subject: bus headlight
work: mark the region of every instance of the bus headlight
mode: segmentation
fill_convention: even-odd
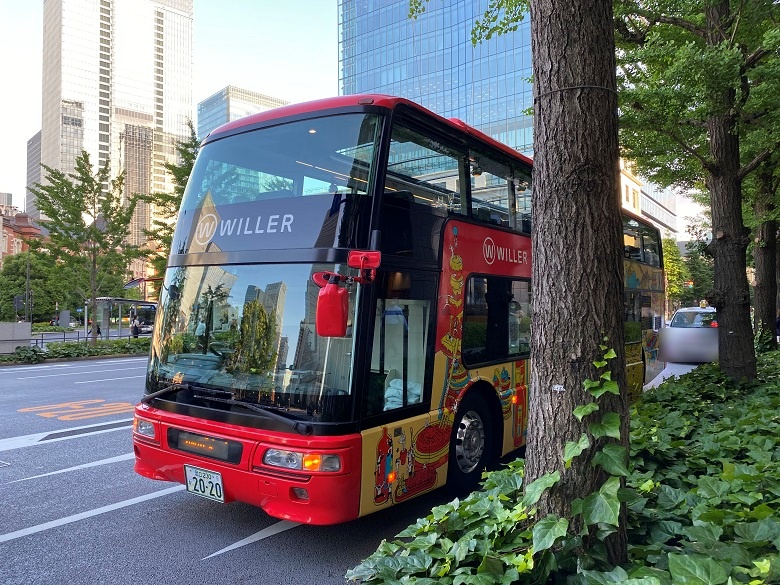
[[[263,463],[269,466],[295,470],[303,470],[313,472],[336,472],[341,470],[341,460],[339,456],[330,454],[306,453],[272,448],[267,450],[263,457]]]
[[[133,422],[133,433],[143,438],[158,442],[155,423],[135,416]]]

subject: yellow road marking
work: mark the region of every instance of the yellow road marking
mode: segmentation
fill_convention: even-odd
[[[18,410],[18,412],[30,412],[46,418],[54,418],[65,421],[73,421],[112,415],[123,413],[132,412],[134,408],[133,403],[123,402],[107,403],[101,399],[86,400],[40,406],[23,408]]]

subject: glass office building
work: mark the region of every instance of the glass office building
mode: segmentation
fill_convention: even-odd
[[[476,20],[483,15],[487,7],[487,0],[430,0],[424,3],[425,12],[415,20],[408,18],[409,0],[339,0],[339,85],[341,94],[382,93],[404,97],[416,102],[445,117],[457,117],[526,155],[532,155],[532,118],[525,113],[532,108],[530,24],[526,18],[515,32],[499,36],[474,46],[471,41],[471,32]]]
[[[176,161],[176,141],[188,138],[187,119],[193,119],[192,77],[193,71],[193,0],[45,0],[43,14],[43,93],[40,162],[68,173],[74,168],[75,160],[82,150],[88,151],[93,168],[109,164],[112,178],[124,170],[127,193],[171,192],[173,185],[163,164]],[[143,244],[147,240],[142,231],[149,227],[152,210],[144,203],[137,206],[129,240],[133,244]],[[28,197],[28,208],[37,213],[35,202]]]
[[[445,117],[456,117],[528,156],[533,156],[532,117],[528,115],[533,106],[530,20],[526,17],[514,32],[499,36],[474,46],[471,41],[471,31],[488,7],[488,0],[428,0],[423,2],[426,11],[415,20],[409,18],[409,0],[338,0],[339,34],[339,80],[341,94],[380,93],[406,97]],[[652,220],[663,230],[676,233],[676,213],[673,193],[648,183],[629,180],[624,172],[621,176],[621,193],[628,189],[629,199],[622,202],[625,207]]]
[[[197,132],[199,137],[203,139],[213,130],[222,124],[254,114],[288,104],[290,102],[256,92],[232,86],[228,86],[197,104],[198,111]]]

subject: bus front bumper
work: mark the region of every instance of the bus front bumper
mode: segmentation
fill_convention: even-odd
[[[273,441],[230,437],[241,442],[244,448],[244,455],[236,465],[179,451],[169,447],[163,433],[161,444],[156,444],[134,435],[135,472],[146,478],[186,484],[184,465],[220,474],[225,502],[238,501],[259,507],[271,516],[296,522],[323,525],[336,524],[357,518],[359,514],[360,486],[361,436],[355,435],[336,437],[310,437],[297,440],[288,436],[284,443]],[[337,452],[342,456],[343,468],[339,473],[304,473],[270,469],[262,464],[262,454],[269,448],[299,449]]]

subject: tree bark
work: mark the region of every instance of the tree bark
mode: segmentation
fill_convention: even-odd
[[[526,482],[558,469],[563,479],[539,501],[540,518],[552,513],[567,517],[572,501],[598,490],[605,477],[590,465],[595,449],[587,450],[565,470],[563,452],[566,441],[576,441],[587,430],[587,424],[611,411],[620,414],[622,443],[627,446],[628,430],[623,324],[624,320],[622,234],[620,211],[617,105],[612,10],[611,0],[540,0],[531,3],[531,27],[535,99],[534,103],[533,238],[533,311],[532,358]],[[575,407],[594,401],[583,385],[586,379],[598,380],[600,373],[592,363],[604,357],[599,345],[604,343],[618,354],[608,366],[621,391],[620,396],[605,394],[600,400],[601,410],[580,422],[571,414]],[[608,543],[612,563],[626,561],[625,522]]]
[[[774,213],[772,173],[759,168],[757,176],[758,188],[757,199],[754,206],[755,215],[759,223],[754,244],[755,275],[754,296],[754,320],[756,332],[760,335],[762,339],[767,339],[772,349],[777,348],[775,328],[777,285],[776,265],[777,239],[777,223],[773,220],[766,220]]]
[[[742,222],[739,139],[734,112],[737,111],[735,90],[727,87],[718,95],[719,111],[708,118],[707,127],[712,163],[706,182],[711,196],[713,235],[709,248],[714,259],[714,288],[710,303],[718,309],[719,335],[719,361],[721,370],[734,380],[756,378],[756,361],[750,317],[750,299],[746,269],[746,253],[749,240],[749,232]],[[722,42],[722,23],[730,16],[728,0],[723,0],[705,10],[709,35],[708,44],[715,47]]]

